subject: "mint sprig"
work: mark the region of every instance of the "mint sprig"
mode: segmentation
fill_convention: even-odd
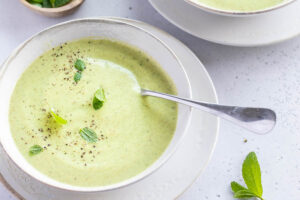
[[[242,170],[242,172],[243,178],[247,186],[247,188],[234,181],[232,182],[231,183],[231,188],[234,193],[234,198],[241,198],[239,199],[246,198],[258,198],[262,200],[263,200],[262,196],[263,192],[263,190],[261,182],[261,175],[260,166],[257,159],[256,155],[254,152],[250,152],[245,159],[243,163]]]

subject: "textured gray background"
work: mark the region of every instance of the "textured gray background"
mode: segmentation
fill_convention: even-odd
[[[206,67],[213,80],[216,87],[220,102],[224,104],[230,104],[271,107],[278,112],[278,124],[271,134],[264,136],[257,136],[221,120],[220,135],[214,155],[208,167],[187,192],[179,200],[194,200],[219,199],[226,200],[233,199],[229,186],[232,180],[241,181],[241,166],[244,158],[248,152],[253,151],[257,153],[262,169],[262,177],[265,198],[271,200],[280,200],[284,199],[295,200],[300,198],[300,125],[299,121],[300,111],[300,41],[299,37],[283,43],[266,47],[250,48],[229,47],[210,43],[194,37],[182,31],[167,21],[153,9],[147,0],[87,0],[76,14],[67,17],[56,19],[47,18],[34,14],[16,0],[0,0],[0,64],[10,54],[15,47],[33,34],[51,25],[74,18],[104,16],[118,16],[140,20],[156,26],[168,32],[182,41],[194,51]],[[0,200],[14,199],[4,187],[0,184]],[[248,142],[244,143],[245,138]]]

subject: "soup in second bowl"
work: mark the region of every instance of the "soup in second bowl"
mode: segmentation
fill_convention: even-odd
[[[173,83],[156,62],[140,51],[123,43],[107,40],[82,39],[78,41],[63,44],[45,53],[33,62],[22,75],[18,81],[11,98],[9,118],[12,135],[19,150],[29,163],[42,173],[58,181],[72,185],[90,187],[108,185],[122,181],[132,177],[143,171],[159,158],[170,142],[176,129],[177,117],[177,105],[169,101],[140,95],[140,88],[146,88],[167,93],[175,94],[176,90]]]
[[[249,12],[261,10],[277,5],[283,2],[283,0],[192,0],[193,2],[207,5],[208,6],[222,10],[234,11],[243,12]]]

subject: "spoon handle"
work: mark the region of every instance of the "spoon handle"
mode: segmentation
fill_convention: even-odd
[[[211,104],[192,100],[179,97],[172,95],[156,92],[148,90],[142,89],[140,93],[144,96],[152,96],[170,100],[193,107],[212,114],[232,122],[236,124],[253,132],[260,134],[265,134],[272,130],[276,123],[276,116],[275,112],[269,109],[265,108],[253,108],[247,107],[227,106],[215,104]]]

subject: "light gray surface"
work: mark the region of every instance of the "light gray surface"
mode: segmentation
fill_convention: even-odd
[[[229,186],[232,179],[241,182],[241,166],[244,158],[248,152],[253,151],[257,153],[262,169],[262,178],[265,198],[271,200],[280,200],[284,199],[293,200],[299,199],[300,195],[300,81],[300,37],[284,43],[266,47],[252,48],[244,48],[230,47],[213,44],[191,36],[175,27],[158,14],[146,0],[87,0],[76,14],[67,17],[56,19],[47,18],[34,14],[16,0],[0,0],[0,62],[4,61],[14,48],[33,34],[51,25],[74,18],[104,16],[115,16],[126,17],[140,20],[156,26],[172,34],[190,47],[203,62],[212,78],[216,87],[220,103],[225,104],[232,104],[244,106],[261,106],[270,107],[277,111],[278,117],[278,123],[273,132],[265,136],[255,135],[223,121],[221,123],[220,134],[216,149],[212,159],[206,170],[179,200],[194,200],[219,199],[226,200],[233,199]],[[0,200],[14,199],[0,184]],[[248,143],[243,143],[246,138]]]

